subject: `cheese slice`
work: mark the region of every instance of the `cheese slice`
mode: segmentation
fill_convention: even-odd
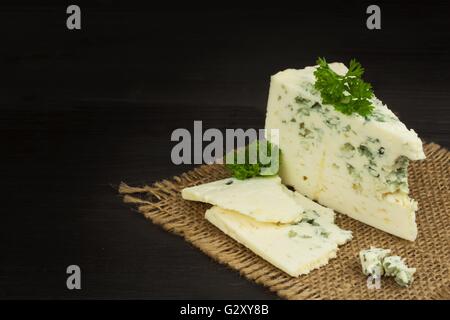
[[[413,130],[409,130],[376,96],[371,100],[374,107],[374,113],[366,118],[357,114],[345,115],[335,110],[333,106],[323,104],[319,93],[314,87],[315,77],[313,73],[317,67],[307,67],[301,70],[289,69],[278,73],[271,78],[266,119],[266,129],[279,129],[279,145],[282,155],[279,173],[284,183],[293,187],[299,192],[324,205],[374,227],[408,240],[416,240],[417,228],[415,221],[416,202],[408,196],[407,167],[410,160],[425,159],[421,141]],[[338,74],[345,74],[347,69],[342,63],[334,63],[329,65]]]
[[[187,200],[204,202],[219,206],[222,208],[236,211],[262,222],[287,223],[296,222],[301,219],[304,209],[295,196],[294,192],[282,185],[281,180],[278,176],[271,176],[269,177],[256,177],[244,180],[240,180],[233,178],[228,178],[197,186],[186,188],[182,190],[182,197]]]
[[[205,218],[222,231],[273,265],[290,275],[295,277],[307,273],[328,263],[331,258],[335,258],[338,249],[338,245],[351,239],[351,232],[342,230],[331,222],[329,212],[324,218],[317,217],[315,222],[304,220],[295,224],[279,224],[260,222],[234,211],[228,210],[215,206],[205,212]],[[334,239],[346,239],[338,242]]]
[[[302,215],[301,221],[308,223],[314,226],[320,227],[320,232],[328,238],[337,244],[340,245],[344,244],[349,241],[352,237],[351,231],[341,229],[334,223],[335,219],[335,214],[333,210],[324,207],[309,199],[297,192],[295,192],[295,198],[298,203],[302,205],[305,210]]]

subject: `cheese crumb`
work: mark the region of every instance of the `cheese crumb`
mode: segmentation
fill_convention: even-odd
[[[362,267],[362,271],[365,275],[380,278],[384,275],[390,277],[394,277],[395,282],[402,287],[407,287],[413,282],[414,278],[413,276],[416,271],[416,268],[409,268],[400,256],[388,256],[392,250],[372,247],[369,249],[360,251],[359,255]]]

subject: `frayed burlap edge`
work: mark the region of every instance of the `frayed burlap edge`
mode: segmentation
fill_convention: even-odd
[[[202,217],[209,205],[201,203],[186,201],[181,198],[180,190],[186,187],[221,179],[229,176],[228,172],[220,165],[204,165],[168,180],[159,181],[150,186],[133,187],[121,182],[119,189],[125,203],[133,204],[145,217],[166,230],[181,236],[213,259],[237,271],[248,279],[263,285],[283,298],[292,299],[450,299],[450,201],[450,176],[449,172],[450,152],[436,144],[432,143],[423,146],[428,158],[424,161],[413,162],[409,170],[410,187],[412,195],[419,203],[417,218],[419,229],[418,239],[414,242],[403,240],[375,229],[342,215],[337,215],[337,224],[345,229],[353,231],[354,239],[340,248],[337,259],[331,260],[329,264],[304,276],[293,278],[274,267],[217,229]],[[367,289],[366,278],[362,275],[357,255],[359,251],[372,245],[391,249],[393,253],[403,256],[409,265],[417,268],[416,279],[410,288],[400,288],[389,278],[383,279],[381,289]]]

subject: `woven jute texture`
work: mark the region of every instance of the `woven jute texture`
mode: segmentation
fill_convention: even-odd
[[[415,242],[405,241],[340,214],[336,215],[336,222],[341,228],[353,231],[354,239],[340,247],[337,258],[330,260],[329,264],[297,278],[291,277],[273,266],[221,232],[204,218],[204,214],[209,205],[197,202],[186,201],[181,198],[180,189],[220,179],[230,176],[225,168],[219,165],[205,165],[168,180],[157,182],[150,186],[132,187],[122,183],[119,188],[125,202],[134,204],[139,211],[154,223],[169,231],[179,235],[219,263],[225,264],[250,280],[265,286],[283,298],[292,299],[450,299],[450,152],[436,144],[426,144],[424,148],[427,156],[426,160],[413,162],[409,169],[409,179],[412,196],[420,203],[417,215],[419,234]],[[390,278],[382,278],[381,289],[368,289],[366,277],[362,274],[358,256],[359,251],[372,246],[392,249],[393,254],[403,256],[409,266],[417,268],[415,280],[410,288],[401,288]]]

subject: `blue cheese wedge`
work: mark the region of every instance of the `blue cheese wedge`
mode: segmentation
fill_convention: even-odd
[[[335,258],[339,245],[351,239],[351,232],[340,229],[333,222],[334,215],[330,216],[328,210],[324,218],[316,209],[315,214],[315,223],[306,219],[294,224],[280,224],[261,222],[237,212],[214,206],[205,212],[205,218],[226,234],[281,270],[294,277],[305,274],[328,263],[330,259]]]
[[[291,223],[300,221],[305,210],[302,205],[296,197],[294,192],[285,187],[278,176],[273,176],[269,177],[256,177],[245,180],[240,180],[233,178],[229,178],[197,186],[186,188],[182,190],[182,197],[187,200],[205,202],[222,208],[239,212],[261,222],[286,223]]]
[[[279,129],[279,146],[282,152],[282,160],[280,164],[280,176],[285,184],[293,186],[296,190],[321,204],[381,230],[413,242],[418,234],[415,220],[416,202],[408,196],[407,166],[410,160],[425,159],[421,141],[413,130],[409,130],[382,102],[375,97],[371,101],[375,109],[370,116],[364,117],[358,114],[346,115],[335,110],[333,106],[323,104],[320,94],[314,87],[315,77],[313,73],[317,67],[307,67],[301,70],[288,69],[272,76],[268,101],[266,120],[266,129]],[[347,68],[342,63],[333,63],[329,65],[337,74],[345,74]]]
[[[363,273],[368,276],[371,276],[379,278],[385,273],[383,266],[383,259],[391,253],[389,249],[376,248],[372,248],[365,250],[360,251],[359,255]]]
[[[383,266],[386,276],[390,276],[394,277],[395,282],[401,286],[405,287],[410,286],[414,279],[413,275],[417,270],[414,268],[409,268],[401,257],[397,256],[388,256],[383,261]]]

